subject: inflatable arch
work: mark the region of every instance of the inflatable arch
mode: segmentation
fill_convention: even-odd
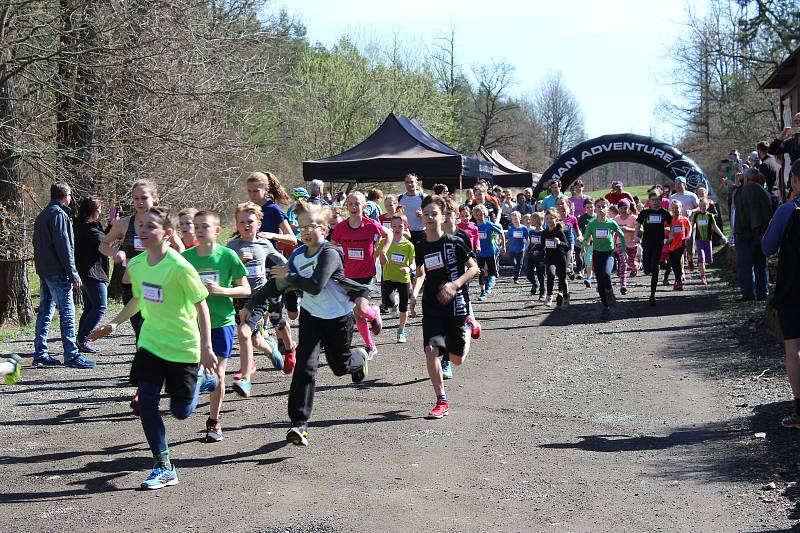
[[[688,189],[693,191],[699,186],[705,186],[713,198],[713,192],[708,179],[699,166],[690,158],[678,149],[664,142],[645,136],[630,134],[612,134],[598,137],[581,143],[559,156],[542,175],[534,192],[534,198],[556,177],[562,181],[562,191],[568,191],[570,186],[578,177],[596,167],[612,162],[630,162],[644,165],[656,169],[674,181],[676,177],[682,176],[686,177]]]

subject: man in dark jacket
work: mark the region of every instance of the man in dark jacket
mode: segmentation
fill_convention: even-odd
[[[765,141],[760,141],[756,147],[760,163],[757,167],[759,171],[766,179],[766,190],[769,192],[773,202],[773,208],[776,208],[780,200],[780,194],[778,187],[781,177],[781,162],[774,156],[768,152],[769,146]]]
[[[783,154],[788,154],[792,163],[800,159],[800,113],[796,113],[793,118],[791,127],[787,127],[782,130],[769,146],[768,151],[771,154],[777,156]]]
[[[755,168],[751,168],[744,172],[745,183],[737,192],[734,198],[735,213],[733,230],[736,255],[737,269],[742,300],[766,300],[768,279],[767,260],[761,248],[761,240],[768,226],[773,213],[771,197],[763,187],[766,178]]]
[[[92,368],[96,364],[80,354],[76,344],[75,319],[75,308],[72,295],[72,288],[81,288],[81,280],[76,269],[74,257],[74,240],[70,216],[71,211],[68,205],[71,199],[71,191],[68,185],[57,182],[52,185],[50,190],[51,200],[45,209],[36,217],[33,235],[34,259],[36,271],[40,279],[40,300],[35,329],[35,350],[33,362],[34,366],[45,365],[58,365],[61,361],[49,355],[47,342],[50,323],[56,306],[60,313],[60,323],[65,365],[74,368]]]

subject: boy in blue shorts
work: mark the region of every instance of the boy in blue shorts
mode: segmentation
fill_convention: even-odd
[[[128,262],[126,272],[131,284],[133,297],[112,321],[91,333],[90,340],[96,340],[110,333],[140,310],[144,320],[137,343],[137,348],[130,374],[131,382],[139,388],[141,423],[155,461],[153,471],[141,485],[142,489],[157,489],[178,484],[178,476],[170,458],[166,432],[159,408],[161,389],[165,388],[170,397],[170,410],[175,417],[182,420],[189,417],[196,406],[199,393],[198,362],[208,371],[216,371],[217,359],[213,354],[209,311],[205,300],[208,294],[195,269],[176,251],[170,248],[169,242],[175,231],[177,220],[168,208],[152,207],[143,214],[137,223],[136,231],[145,250]]]
[[[250,287],[247,277],[247,270],[237,254],[232,249],[217,245],[216,241],[221,231],[219,214],[211,211],[200,211],[194,215],[195,233],[198,245],[185,251],[182,255],[197,271],[209,294],[206,300],[210,312],[212,348],[217,359],[216,377],[218,385],[210,394],[209,417],[206,423],[206,442],[218,442],[223,438],[220,420],[220,411],[225,392],[225,374],[227,361],[231,355],[235,333],[235,312],[232,298],[242,298],[250,296]]]

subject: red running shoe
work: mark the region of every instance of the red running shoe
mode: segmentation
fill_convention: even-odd
[[[284,361],[283,372],[288,375],[292,373],[296,365],[295,350],[284,353]]]
[[[437,400],[437,401],[433,409],[428,413],[427,418],[432,419],[440,419],[448,415],[449,406],[447,400]]]
[[[471,328],[471,335],[472,339],[479,339],[481,334],[481,327],[479,322],[472,316],[468,316],[466,322]]]

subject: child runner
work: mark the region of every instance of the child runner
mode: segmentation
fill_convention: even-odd
[[[334,229],[331,243],[341,245],[344,256],[344,271],[346,277],[363,285],[370,286],[376,273],[376,267],[373,257],[378,256],[381,265],[386,265],[388,248],[393,242],[392,233],[377,222],[364,216],[365,198],[361,192],[352,192],[346,199],[346,207],[349,213],[349,217],[337,225]],[[378,352],[369,327],[362,316],[356,315],[356,326],[364,340],[369,360]],[[376,336],[381,330],[381,320],[377,305],[374,309],[376,315],[371,317],[369,312],[365,313],[372,325],[372,331]],[[375,251],[375,241],[376,237],[382,238],[383,247]]]
[[[274,264],[283,264],[287,261],[274,247],[270,241],[256,237],[263,215],[261,208],[253,202],[245,202],[237,205],[235,212],[236,227],[239,237],[229,241],[226,246],[233,250],[244,264],[252,294],[267,282],[266,266],[268,258]],[[275,368],[282,368],[287,375],[293,371],[295,361],[292,353],[287,353],[284,361],[276,343],[271,337],[264,338],[259,331],[259,324],[267,311],[267,305],[252,306],[247,320],[241,319],[241,310],[248,299],[240,297],[234,301],[234,306],[240,313],[235,317],[237,324],[237,336],[240,354],[240,371],[234,375],[233,389],[241,396],[249,397],[252,389],[252,375],[256,369],[253,352],[254,347],[270,355]]]
[[[477,226],[471,222],[471,214],[470,209],[464,204],[458,206],[458,218],[459,216],[458,228],[466,233],[469,237],[472,251],[476,252],[480,251],[480,241]]]
[[[595,219],[594,203],[592,198],[588,197],[584,202],[584,213],[578,217],[578,222],[583,238],[581,245],[581,249],[577,252],[582,255],[584,270],[584,284],[587,288],[591,288],[592,280],[592,248],[591,244],[587,244],[585,235],[586,231],[586,227],[590,221]]]
[[[126,273],[130,280],[133,296],[119,314],[108,324],[94,331],[90,336],[92,341],[114,332],[119,325],[140,310],[144,320],[137,343],[137,350],[130,373],[131,382],[138,387],[140,398],[139,406],[142,426],[156,464],[150,475],[140,486],[144,489],[155,489],[178,484],[176,469],[170,459],[165,427],[159,409],[161,391],[164,387],[170,398],[170,409],[174,417],[182,420],[188,418],[196,406],[200,388],[198,377],[198,362],[210,373],[216,370],[217,361],[212,348],[209,311],[205,299],[209,295],[195,269],[177,252],[170,248],[169,240],[174,235],[176,221],[168,208],[152,207],[140,215],[137,224],[137,234],[145,250],[128,262]]]
[[[544,244],[547,284],[547,294],[546,305],[551,306],[553,302],[553,291],[555,279],[557,278],[559,290],[556,300],[557,306],[569,305],[569,294],[567,280],[567,254],[571,246],[565,232],[564,226],[560,222],[555,208],[550,208],[545,213],[545,219],[547,227],[542,233]]]
[[[699,271],[701,284],[707,285],[707,280],[705,266],[710,265],[713,261],[712,248],[712,234],[718,235],[724,244],[727,244],[727,239],[717,224],[715,215],[708,211],[709,206],[709,202],[707,198],[701,198],[698,203],[698,210],[692,216],[692,225],[695,229],[695,249],[697,253]]]
[[[232,354],[235,324],[235,312],[232,298],[244,298],[250,296],[250,287],[247,277],[247,270],[237,254],[230,248],[217,245],[216,241],[221,231],[219,215],[211,211],[198,211],[195,216],[193,224],[199,244],[185,251],[183,256],[198,272],[201,281],[205,286],[209,294],[206,300],[210,315],[212,348],[217,361],[216,377],[218,384],[210,396],[210,412],[206,424],[206,442],[217,442],[223,439],[220,421],[220,411],[225,392],[225,377],[226,363]]]
[[[302,244],[291,255],[287,266],[275,266],[272,270],[273,276],[250,300],[242,313],[244,319],[254,308],[284,290],[299,290],[304,294],[300,302],[297,361],[289,392],[288,409],[291,426],[286,437],[291,444],[307,446],[308,442],[308,421],[312,412],[315,389],[315,379],[319,363],[320,348],[324,344],[328,365],[336,376],[350,374],[354,383],[360,383],[368,375],[367,356],[365,349],[351,347],[354,320],[353,314],[359,315],[368,310],[375,311],[368,304],[369,288],[344,277],[341,251],[324,239],[330,210],[320,205],[310,204],[301,201],[295,204]],[[356,308],[350,299],[355,299]]]
[[[382,279],[381,286],[382,304],[386,311],[394,311],[399,309],[399,320],[397,334],[397,343],[405,343],[407,339],[405,329],[407,319],[408,301],[411,281],[410,274],[412,265],[414,261],[414,246],[404,235],[405,228],[407,221],[406,216],[402,214],[394,214],[391,226],[393,233],[393,241],[389,247],[387,255],[388,259],[382,270]],[[382,246],[381,242],[375,251],[376,257]],[[397,301],[394,297],[395,292],[397,293]]]
[[[396,196],[389,194],[384,199],[384,204],[385,212],[379,216],[379,220],[382,226],[390,230],[392,226],[392,219],[396,213],[398,205],[397,198]]]
[[[570,245],[567,255],[566,262],[568,275],[570,279],[574,279],[575,273],[573,268],[574,250],[578,247],[578,243],[582,241],[583,237],[579,227],[577,218],[571,214],[570,204],[566,198],[557,198],[556,205],[558,217],[561,222]],[[580,261],[580,266],[582,269],[582,261]]]
[[[595,203],[596,219],[589,222],[587,226],[585,237],[587,244],[591,244],[593,248],[592,262],[597,280],[597,288],[603,307],[601,314],[601,319],[606,320],[611,317],[609,306],[616,304],[611,279],[614,263],[615,235],[618,237],[624,248],[628,248],[624,234],[616,222],[608,218],[609,202],[604,198],[599,198]]]
[[[672,222],[672,215],[661,205],[658,188],[649,193],[648,206],[637,216],[637,232],[641,235],[642,251],[642,267],[645,275],[651,275],[649,304],[655,306],[655,297],[660,267],[660,259],[665,237],[665,227],[670,227]]]
[[[481,291],[478,300],[483,301],[492,290],[495,284],[498,273],[498,266],[497,262],[498,252],[505,254],[506,249],[505,234],[501,226],[488,220],[488,211],[485,205],[479,204],[472,208],[472,214],[477,223],[479,242],[479,248],[477,252],[477,263],[480,269],[479,283]],[[501,244],[498,251],[496,236],[500,236]]]
[[[677,200],[673,200],[671,206],[672,223],[670,227],[670,233],[667,243],[669,255],[669,262],[664,280],[667,280],[671,268],[675,274],[675,281],[673,287],[674,291],[683,291],[683,260],[686,247],[686,241],[691,237],[691,225],[688,219],[682,215],[682,206],[681,202]]]
[[[613,219],[621,228],[625,236],[625,248],[621,241],[617,242],[617,246],[616,250],[618,262],[618,273],[620,280],[620,293],[624,296],[627,292],[627,281],[629,271],[632,278],[637,274],[636,265],[636,261],[637,249],[635,236],[637,219],[631,212],[631,206],[629,200],[623,199],[618,202],[617,206],[619,214]]]
[[[523,266],[523,259],[528,240],[528,229],[521,225],[521,217],[519,211],[512,211],[509,216],[510,222],[506,237],[507,245],[514,269],[513,280],[515,284],[519,283],[518,278]]]
[[[196,237],[194,222],[194,217],[199,210],[192,208],[185,208],[178,213],[179,224],[181,231],[181,240],[185,248],[188,249],[198,245],[199,243]]]
[[[532,226],[531,217],[531,213],[527,213],[522,216],[522,224],[530,233]]]
[[[441,362],[443,354],[448,353],[452,364],[460,365],[467,355],[470,342],[466,326],[469,309],[468,283],[479,271],[477,264],[465,247],[462,238],[445,234],[442,228],[446,206],[444,199],[438,196],[428,196],[422,203],[423,218],[425,226],[425,238],[415,244],[415,259],[417,267],[417,275],[413,288],[411,300],[412,308],[424,285],[422,306],[423,310],[423,345],[426,357],[426,367],[436,395],[436,404],[428,414],[428,418],[439,419],[448,415],[449,406],[444,386]],[[477,210],[483,218],[483,211]]]
[[[545,257],[545,244],[543,236],[544,230],[543,226],[544,218],[540,212],[535,212],[531,215],[532,227],[529,233],[529,245],[526,254],[526,275],[531,284],[531,296],[535,296],[538,289],[539,295],[539,302],[545,299],[545,272],[546,268]]]

